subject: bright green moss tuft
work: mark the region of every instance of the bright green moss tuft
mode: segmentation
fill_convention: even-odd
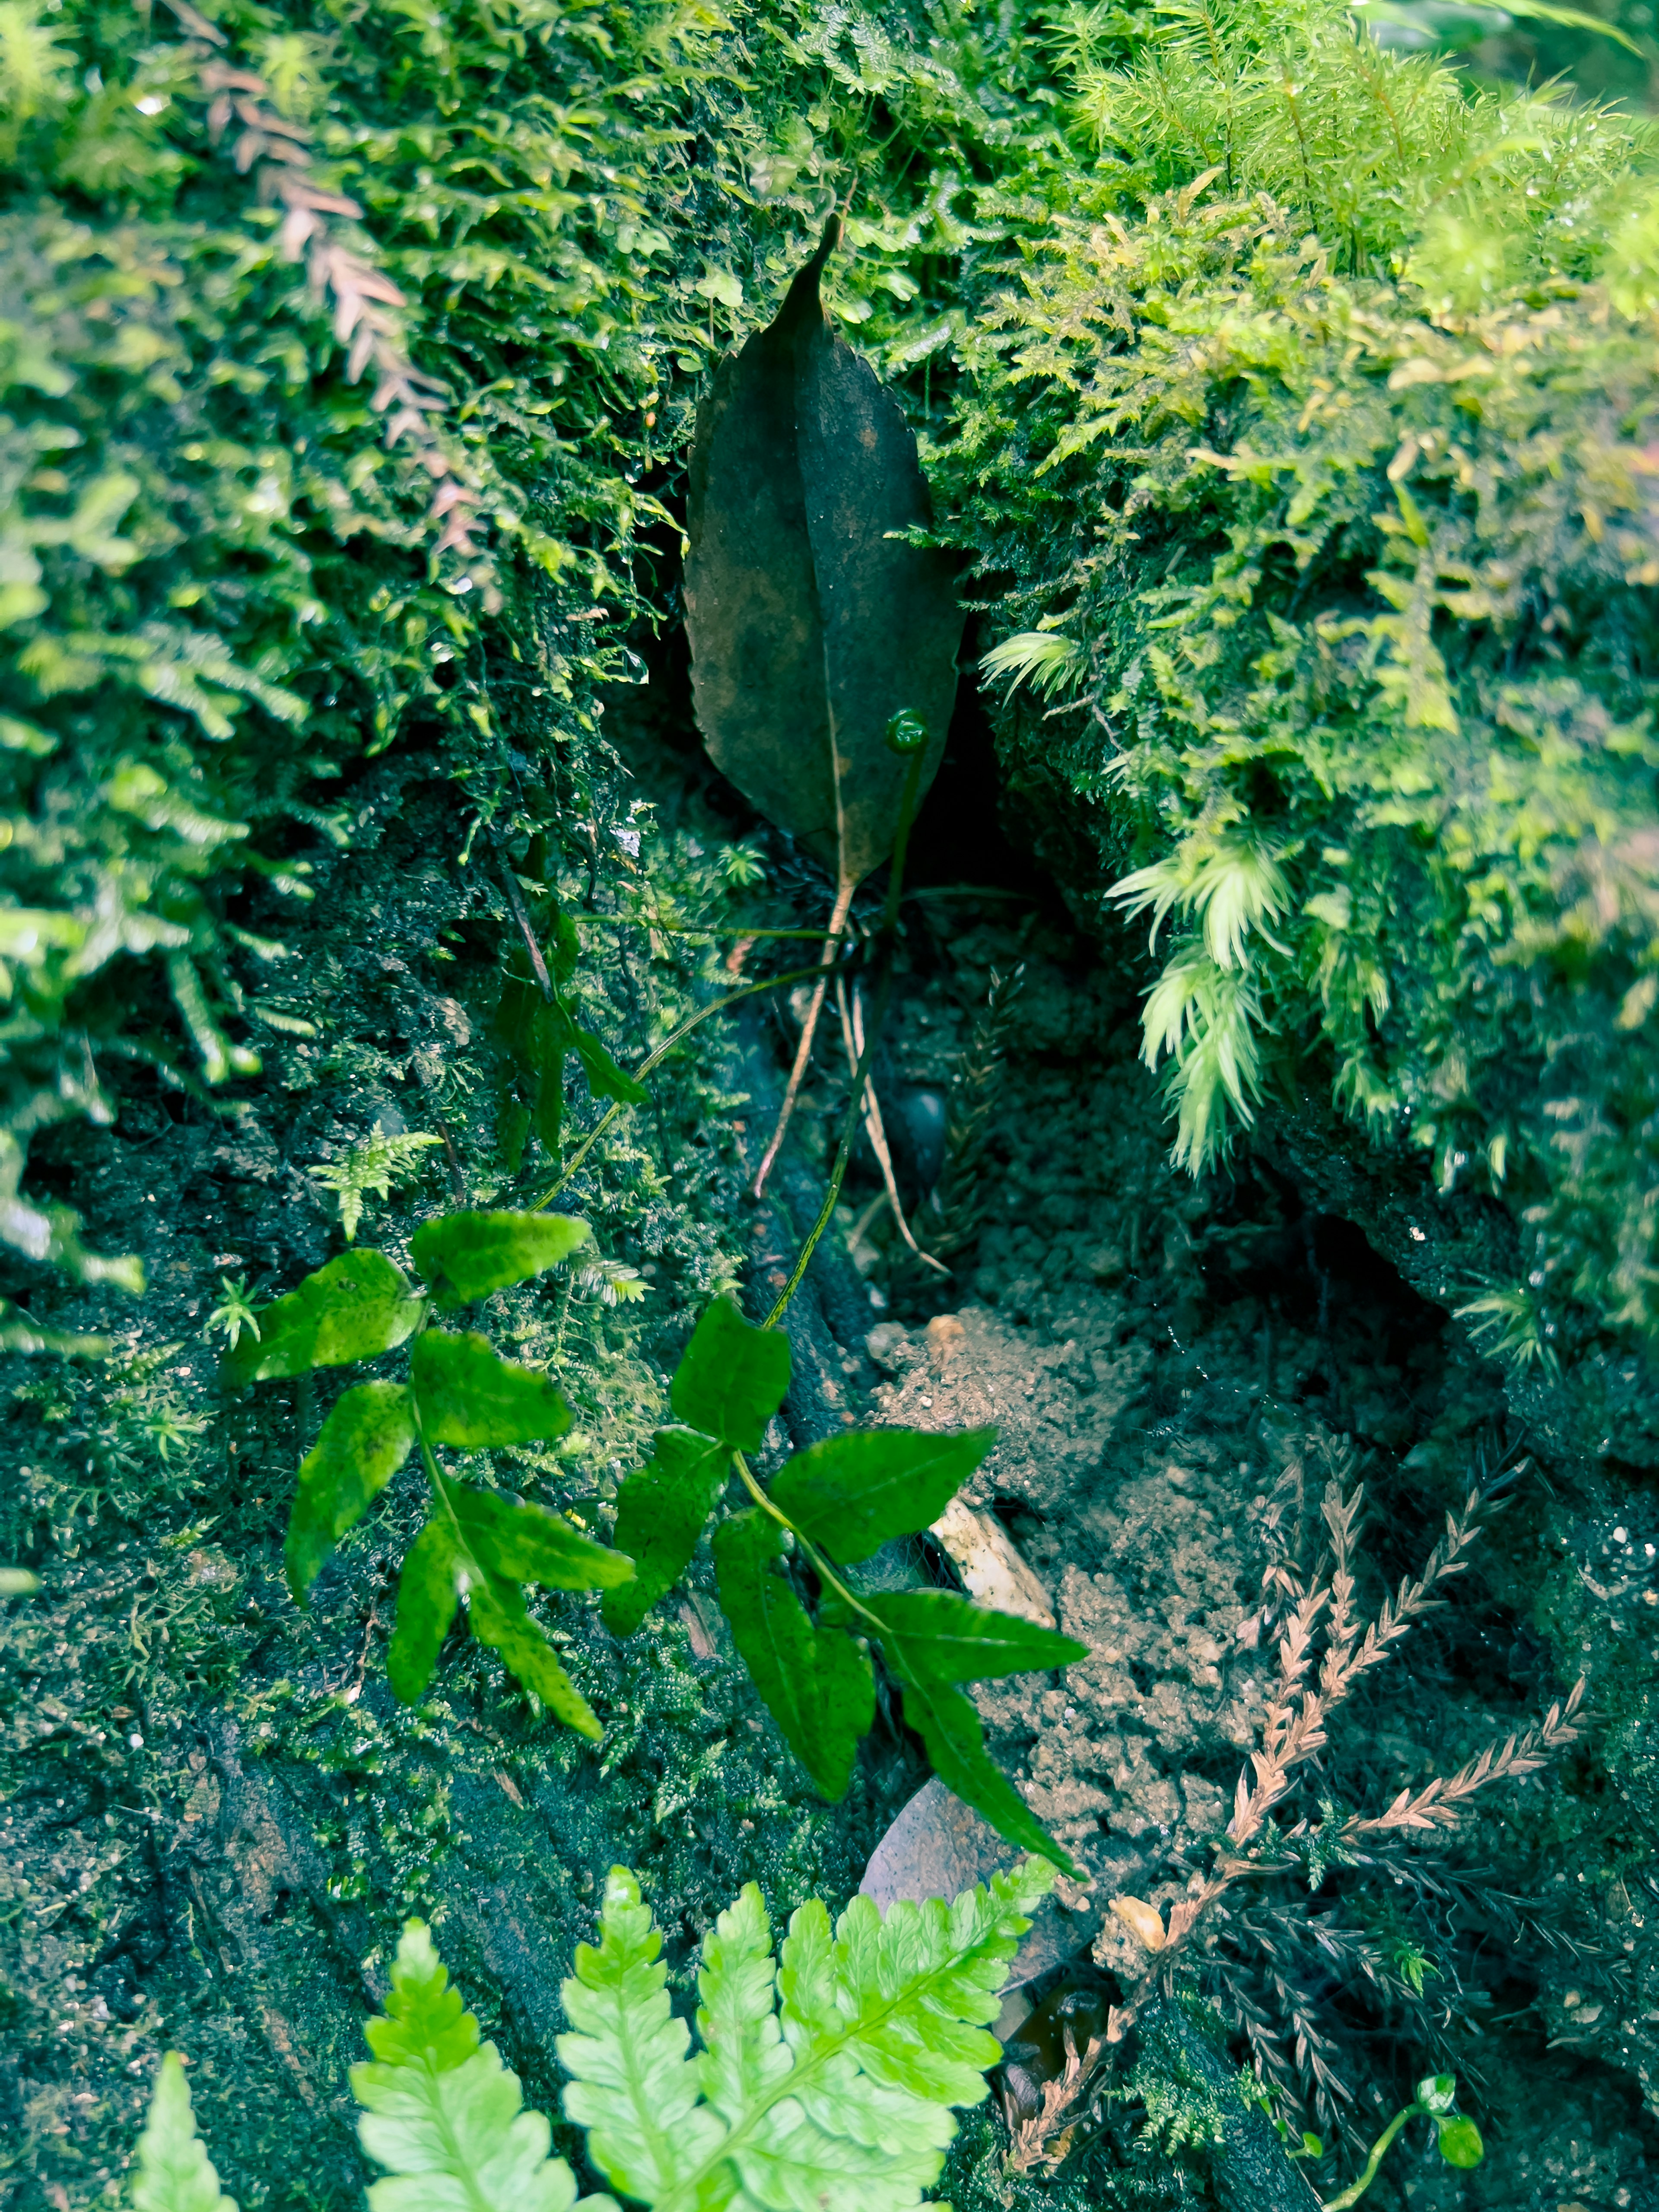
[[[1419,147],[1368,239],[1308,227],[1325,209],[1221,192],[1219,177],[1151,201],[1144,218],[1053,219],[987,307],[958,437],[940,457],[987,574],[1006,584],[1002,746],[1024,811],[1070,889],[1100,919],[1122,908],[1148,923],[1163,968],[1145,1006],[1146,1058],[1167,1069],[1177,1153],[1195,1171],[1219,1158],[1269,1095],[1322,1090],[1372,1133],[1406,1135],[1429,1155],[1439,1188],[1490,1188],[1522,1217],[1527,1285],[1547,1351],[1550,1306],[1571,1296],[1613,1322],[1650,1331],[1659,1244],[1658,1061],[1649,1024],[1659,993],[1654,894],[1655,628],[1659,545],[1651,477],[1659,422],[1650,234],[1659,219],[1636,132],[1533,104],[1529,141],[1497,103],[1458,105],[1459,154],[1474,181],[1425,213],[1439,155]],[[1283,173],[1284,112],[1267,112],[1271,54],[1244,46],[1231,58],[1256,87],[1234,146],[1237,181]],[[1330,82],[1335,32],[1313,10],[1304,93],[1334,130],[1346,112]],[[1341,34],[1352,105],[1382,72],[1396,92],[1421,91],[1419,66],[1365,55]],[[1503,282],[1470,287],[1469,240],[1485,227]],[[1170,56],[1159,48],[1113,94],[1145,100]],[[1158,174],[1200,161],[1169,115]],[[1019,684],[1029,661],[1052,702]],[[1393,276],[1351,272],[1392,256]]]

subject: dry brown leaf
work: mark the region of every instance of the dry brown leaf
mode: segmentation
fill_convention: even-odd
[[[1110,1908],[1114,1915],[1133,1932],[1148,1952],[1157,1952],[1164,1948],[1166,1939],[1163,1917],[1152,1904],[1133,1896],[1121,1895],[1111,1899]]]

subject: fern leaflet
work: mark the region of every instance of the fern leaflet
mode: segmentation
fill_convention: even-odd
[[[400,1941],[385,2015],[368,2023],[365,2033],[374,2057],[351,2069],[351,2087],[364,2112],[358,2130],[365,2151],[389,2172],[368,2190],[370,2212],[570,2212],[576,2202],[574,2180],[568,2163],[550,2154],[550,2127],[543,2114],[522,2109],[518,2077],[502,2065],[493,2044],[481,2042],[477,2018],[465,2012],[422,1923],[410,1921]],[[582,2212],[603,2212],[608,2199],[587,2198]]]
[[[575,2031],[559,2039],[560,2058],[574,2078],[564,2096],[566,2115],[589,2129],[589,2154],[617,2190],[661,2212],[811,2206],[814,2212],[906,2212],[937,2176],[955,2126],[948,2106],[980,2102],[1000,2048],[986,2030],[1028,1914],[1052,1883],[1052,1869],[1034,1859],[949,1905],[897,1903],[884,1919],[868,1899],[856,1898],[836,1926],[816,1899],[796,1911],[777,1965],[761,1893],[750,1884],[705,1937],[699,1979],[701,2052],[691,2052],[689,2029],[672,2014],[659,1937],[631,1873],[614,1869],[607,1884],[599,1948],[580,1947],[562,1998]]]
[[[222,2194],[217,2173],[198,2133],[182,2059],[177,2052],[167,2053],[158,2071],[145,2126],[137,2141],[137,2171],[130,2191],[135,2212],[238,2212],[234,2200]]]

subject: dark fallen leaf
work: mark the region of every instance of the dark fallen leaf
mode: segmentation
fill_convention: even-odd
[[[930,506],[914,439],[896,400],[829,323],[818,296],[821,274],[840,233],[833,218],[817,252],[796,277],[775,320],[720,362],[700,414],[690,462],[684,594],[696,716],[712,758],[766,817],[804,842],[847,886],[859,882],[890,854],[907,765],[884,742],[890,720],[907,709],[921,716],[931,733],[921,788],[926,791],[942,756],[957,682],[955,659],[963,623],[951,556],[893,535],[927,525]]]

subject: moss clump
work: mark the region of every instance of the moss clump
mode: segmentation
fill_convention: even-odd
[[[1642,133],[1610,118],[1532,104],[1522,142],[1514,111],[1374,49],[1315,6],[1271,33],[1247,9],[1223,10],[1211,64],[1185,29],[1152,44],[1133,70],[1091,80],[1103,131],[1136,137],[1136,163],[1046,233],[985,310],[972,398],[942,466],[969,515],[982,571],[1008,584],[999,665],[1020,684],[999,737],[1024,815],[1085,910],[1146,916],[1164,961],[1145,1010],[1146,1056],[1167,1066],[1178,1155],[1197,1171],[1270,1101],[1308,1088],[1371,1133],[1421,1148],[1438,1189],[1491,1192],[1520,1222],[1518,1255],[1505,1279],[1447,1286],[1514,1362],[1553,1370],[1567,1304],[1645,1334],[1656,1324],[1655,940],[1648,880],[1656,749],[1651,642],[1659,559],[1647,473],[1659,393],[1654,374],[1653,188]],[[1297,173],[1297,134],[1342,152]]]

